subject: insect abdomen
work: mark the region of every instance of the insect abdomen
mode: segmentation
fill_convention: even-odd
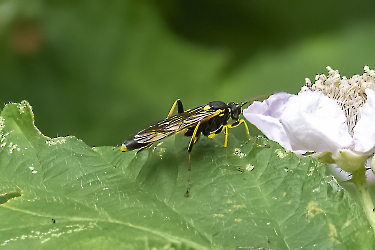
[[[140,143],[134,140],[128,140],[123,143],[121,147],[121,151],[125,152],[144,147],[148,145],[148,143]]]

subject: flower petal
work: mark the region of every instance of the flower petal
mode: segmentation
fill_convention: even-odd
[[[293,95],[285,93],[278,93],[273,95],[272,95],[266,100],[262,102],[255,102],[246,109],[243,110],[243,114],[246,119],[251,123],[255,125],[264,134],[270,139],[276,141],[287,150],[291,150],[292,149],[288,138],[282,125],[279,120],[282,114],[288,99]]]
[[[348,131],[346,123],[346,118],[344,113],[336,102],[324,95],[319,91],[311,91],[306,89],[297,95],[290,98],[289,99],[280,120],[289,138],[291,146],[293,151],[301,150],[321,152],[330,152],[335,153],[342,149],[349,148],[352,143],[352,139]]]
[[[361,118],[358,122],[354,128],[354,133],[353,137],[355,145],[354,150],[363,154],[369,155],[375,152],[375,91],[369,89],[365,90],[367,97],[367,101],[363,106],[361,110]]]

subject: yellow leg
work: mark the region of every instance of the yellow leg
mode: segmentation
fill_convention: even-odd
[[[246,130],[247,135],[250,135],[249,130],[247,123],[243,120],[241,121],[244,123]]]
[[[242,122],[245,126],[246,132],[249,136],[250,132],[249,134],[249,129],[247,123],[242,119],[241,119],[236,122],[232,124],[224,125],[227,126],[229,128],[233,128],[239,126]]]
[[[258,144],[257,143],[255,138],[251,137],[250,135],[248,126],[245,120],[241,119],[242,120],[238,120],[238,124],[233,123],[235,124],[233,126],[233,124],[228,126],[233,127],[235,127],[241,124],[242,123],[244,123],[246,130],[246,132],[250,140],[257,144],[257,145],[257,147],[261,147],[270,148],[270,146],[268,145],[260,145]]]
[[[174,103],[166,119],[170,118],[171,117],[174,110],[177,104],[178,104],[178,113],[180,113],[184,112],[182,102],[181,103],[180,99],[177,99]]]
[[[250,135],[247,123],[242,119],[239,120],[235,122],[236,123],[224,125],[222,130],[224,130],[225,138],[224,147],[227,147],[228,129],[236,127],[242,123],[245,125],[246,132],[248,136]],[[210,133],[209,138],[212,138],[218,134],[211,134]]]
[[[208,136],[209,138],[213,138],[219,134],[221,134],[219,133],[222,131],[224,131],[225,140],[224,145],[224,147],[227,147],[227,143],[228,131],[228,127],[231,128],[232,128],[231,125],[224,125],[221,130],[220,130],[220,132],[218,132],[213,133]]]
[[[191,171],[191,158],[190,153],[189,151],[188,160],[188,171]]]
[[[227,147],[227,143],[228,133],[228,126],[230,125],[226,125],[224,126],[224,130],[225,138],[224,147]]]
[[[208,138],[213,138],[219,134],[218,132],[218,134],[214,133],[213,133],[209,135],[208,134]]]
[[[201,124],[207,121],[213,117],[217,115],[222,111],[220,110],[217,111],[211,115],[200,121],[198,123],[195,128],[193,133],[191,139],[188,149],[189,152],[191,152],[193,146],[197,140],[198,140],[199,136],[196,136],[198,131],[198,129],[200,125]]]
[[[196,126],[193,133],[189,144],[188,151],[191,152],[193,146],[199,137],[196,136],[198,129],[202,121],[200,121]]]
[[[214,132],[209,135],[208,134],[208,138],[213,138],[219,134],[221,133],[225,126],[223,124],[223,126]]]

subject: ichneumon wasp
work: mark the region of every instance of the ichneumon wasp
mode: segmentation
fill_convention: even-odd
[[[246,132],[249,136],[249,130],[247,124],[243,119],[239,119],[243,106],[249,102],[237,104],[233,102],[227,103],[219,101],[213,101],[208,104],[192,109],[184,110],[182,102],[178,98],[174,103],[167,117],[163,120],[139,132],[131,139],[126,141],[122,144],[121,149],[124,152],[139,149],[137,153],[152,146],[155,142],[177,133],[181,133],[192,138],[191,139],[188,148],[188,152],[190,153],[194,145],[202,134],[210,138],[213,138],[224,130],[225,136],[224,148],[227,146],[228,129],[235,127],[243,123],[246,129]],[[177,104],[178,110],[178,114],[171,116]],[[234,121],[231,125],[227,123],[230,118]]]

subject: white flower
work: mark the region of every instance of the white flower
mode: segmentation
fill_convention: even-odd
[[[306,79],[307,85],[296,95],[281,93],[273,95],[263,102],[255,102],[243,111],[245,118],[260,129],[269,139],[276,141],[287,150],[300,154],[308,152],[316,152],[314,155],[330,163],[335,163],[347,172],[352,172],[364,166],[369,157],[373,155],[375,150],[375,72],[366,66],[365,73],[361,76],[356,75],[349,79],[341,78],[338,72],[328,67],[329,76],[317,75],[315,83],[311,84],[310,80]]]

